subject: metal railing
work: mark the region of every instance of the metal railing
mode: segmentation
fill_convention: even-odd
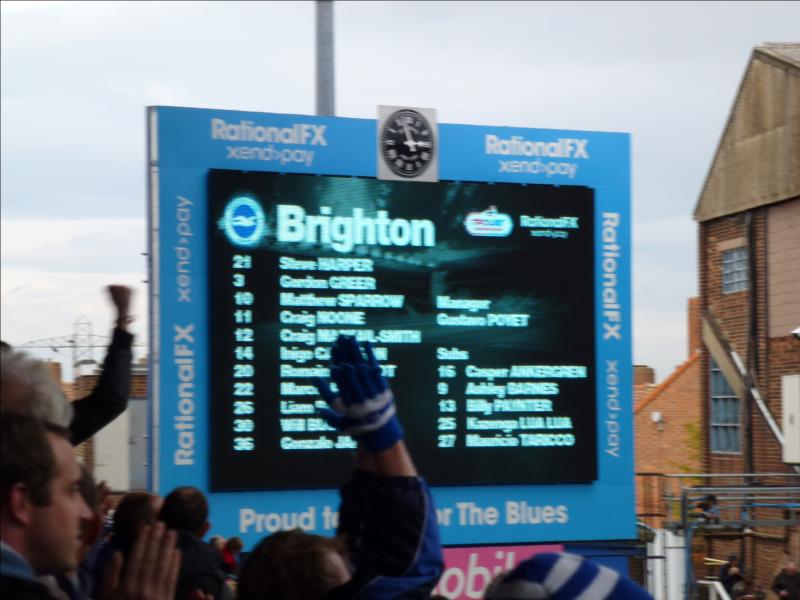
[[[650,473],[641,473],[636,475],[639,488],[639,519],[651,527],[668,530],[683,536],[685,580],[684,598],[694,598],[701,582],[696,581],[692,559],[693,542],[700,537],[738,539],[742,540],[746,537],[786,542],[791,531],[800,526],[800,473],[710,474],[683,474],[673,475]],[[712,580],[703,579],[703,585],[709,586]]]
[[[704,586],[709,589],[709,600],[732,600],[719,580],[697,580],[698,585]]]
[[[637,473],[637,487],[640,492],[639,496],[638,519],[650,526],[658,528],[685,529],[692,516],[691,502],[699,503],[707,495],[716,495],[720,521],[738,524],[743,521],[753,521],[752,514],[742,518],[742,509],[755,504],[767,509],[769,505],[782,505],[800,503],[800,473],[761,473],[751,474],[733,473],[711,474],[706,473],[682,474]],[[781,526],[780,524],[764,525],[762,526]]]

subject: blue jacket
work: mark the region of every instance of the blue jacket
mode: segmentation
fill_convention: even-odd
[[[427,484],[421,477],[397,477],[383,478],[359,471],[342,487],[338,534],[346,541],[354,571],[353,577],[348,583],[327,593],[324,600],[360,599],[373,600],[428,598],[442,573],[444,565],[435,510]]]
[[[46,586],[35,580],[33,570],[24,558],[5,543],[0,543],[0,594],[4,600],[34,600],[39,599],[48,600],[52,599]]]

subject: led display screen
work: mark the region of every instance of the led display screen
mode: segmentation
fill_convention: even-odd
[[[594,271],[594,193],[589,187],[451,182],[426,183],[383,181],[367,178],[211,170],[207,179],[211,489],[218,490],[336,488],[353,466],[354,440],[331,429],[315,411],[321,401],[310,381],[315,376],[327,377],[330,345],[341,332],[371,342],[393,390],[407,441],[420,472],[435,486],[591,482],[597,478]]]

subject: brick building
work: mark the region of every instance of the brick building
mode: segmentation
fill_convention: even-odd
[[[784,414],[797,409],[791,387],[800,382],[800,338],[791,333],[800,325],[800,44],[765,44],[754,49],[694,213],[699,228],[699,283],[703,341],[697,362],[702,397],[700,440],[703,471],[710,473],[794,473],[798,468],[793,448],[800,445],[800,432]],[[753,568],[759,581],[766,585],[787,558],[800,558],[800,534],[796,528],[775,529],[715,542],[715,555],[743,554],[745,564]],[[787,512],[762,508],[761,518]]]
[[[655,373],[649,367],[635,366],[634,382],[635,470],[637,474],[646,473],[654,474],[697,473],[702,470],[700,435],[701,383],[699,298],[691,298],[688,302],[688,330],[687,359],[659,384],[655,384]],[[654,487],[658,482],[658,478],[638,477],[637,482],[637,515],[658,513],[661,489]],[[647,519],[652,525],[661,526],[660,520]]]

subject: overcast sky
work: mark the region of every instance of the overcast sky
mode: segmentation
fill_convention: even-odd
[[[660,380],[686,358],[686,301],[696,293],[696,228],[691,215],[754,45],[767,41],[797,41],[800,4],[792,2],[587,2],[335,2],[336,115],[374,119],[377,104],[436,107],[440,122],[630,132],[632,136],[634,271],[634,361],[656,367]],[[138,289],[136,333],[146,341],[145,105],[167,105],[310,114],[314,112],[314,2],[131,2],[2,2],[0,43],[2,243],[1,336],[12,344],[70,334],[79,315],[88,315],[96,333],[107,334],[111,316],[100,289],[107,282],[128,282]],[[51,350],[39,355],[56,359]]]

